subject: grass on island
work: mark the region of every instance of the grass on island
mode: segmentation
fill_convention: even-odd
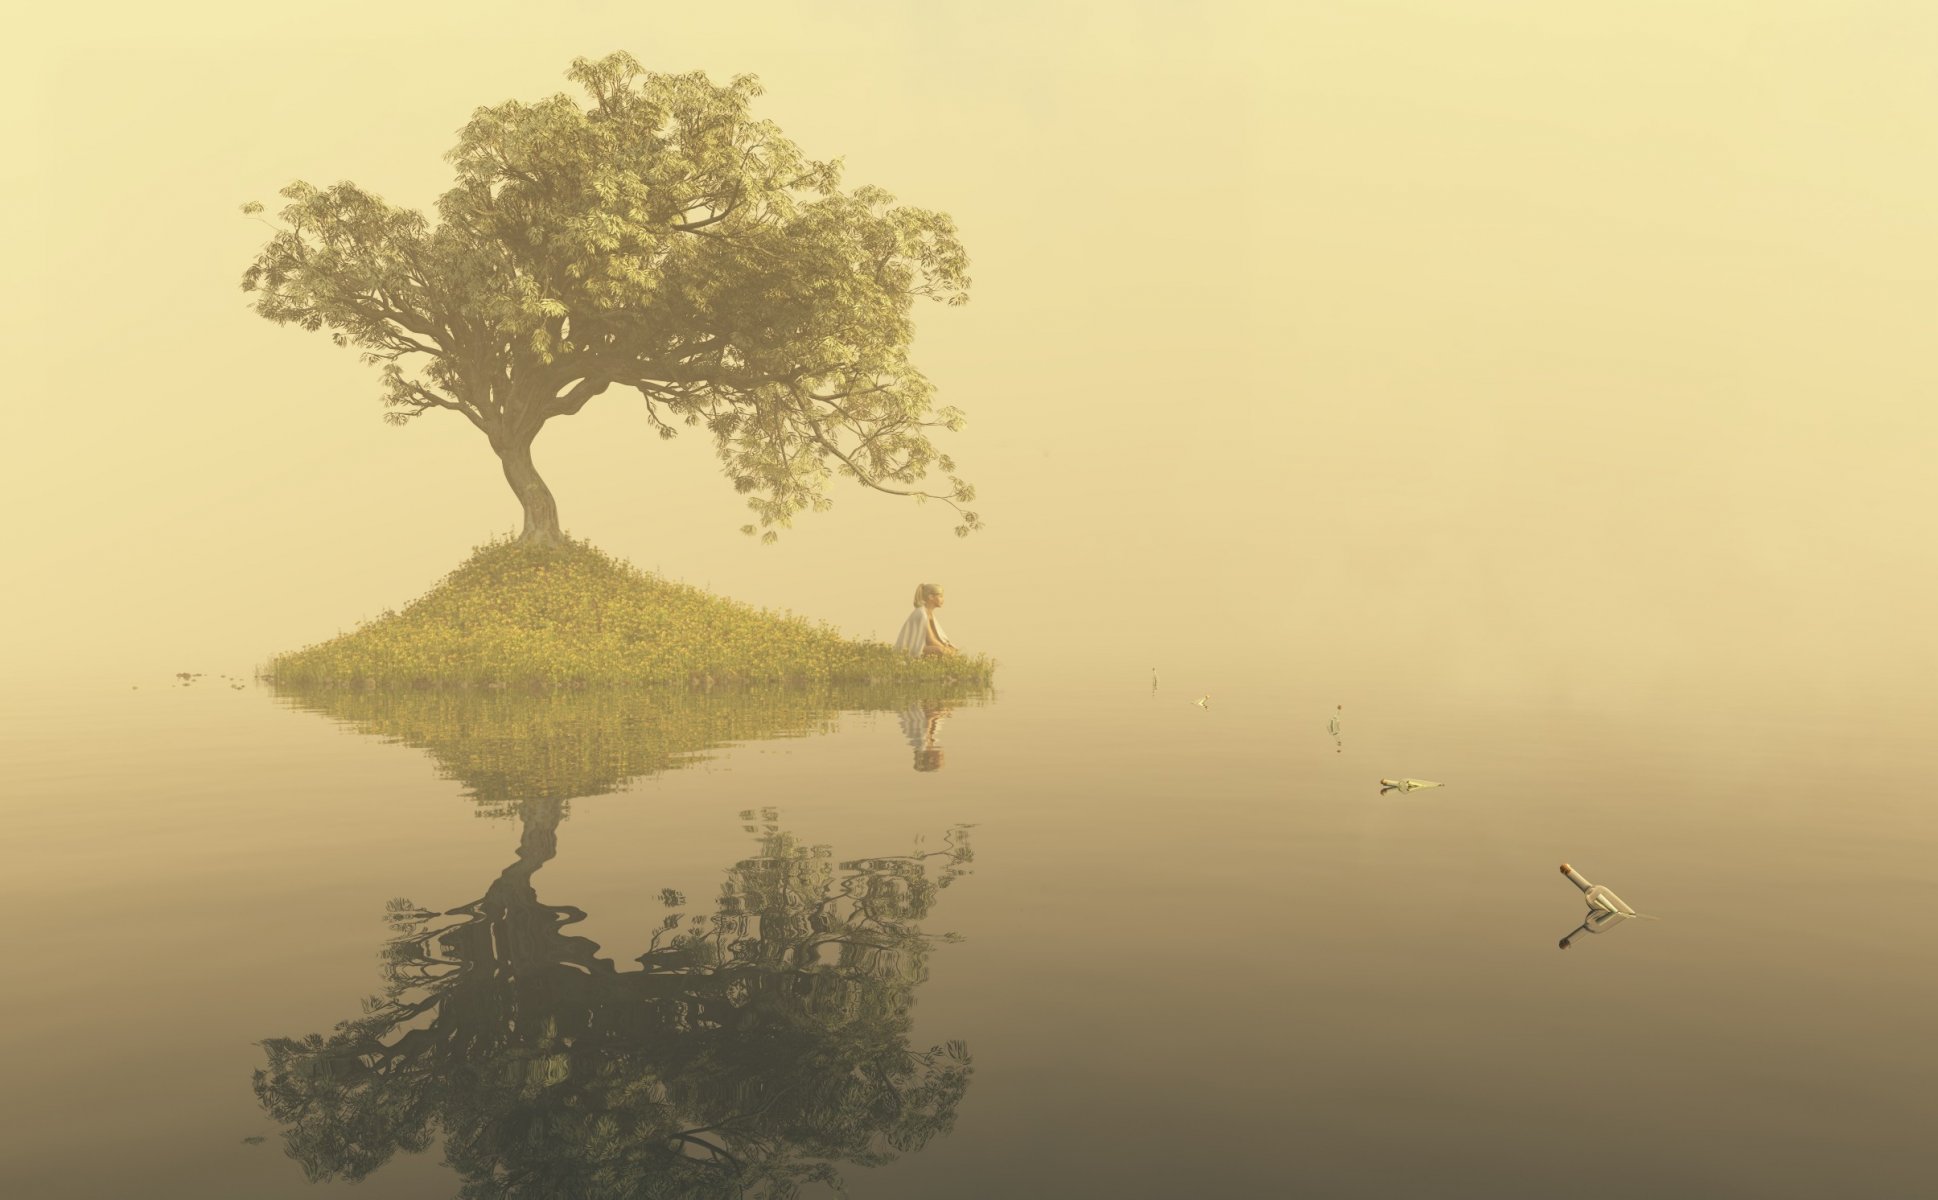
[[[420,599],[328,641],[274,657],[260,673],[282,686],[552,688],[663,686],[685,687],[858,684],[988,685],[995,663],[985,656],[911,659],[880,642],[849,640],[825,623],[765,611],[641,571],[581,541],[543,547],[504,537],[484,545]]]

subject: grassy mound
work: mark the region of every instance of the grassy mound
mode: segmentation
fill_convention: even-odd
[[[260,672],[280,684],[294,686],[532,687],[553,688],[656,686],[887,684],[987,685],[995,663],[984,656],[912,660],[880,642],[847,640],[828,625],[764,611],[640,571],[580,541],[548,548],[502,539],[487,543],[419,600],[329,641],[275,657]]]

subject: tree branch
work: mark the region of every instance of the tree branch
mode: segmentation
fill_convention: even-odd
[[[713,1154],[717,1158],[723,1158],[734,1166],[736,1170],[744,1170],[744,1166],[735,1155],[721,1146],[702,1138],[691,1136],[685,1133],[676,1133],[671,1135],[677,1140],[699,1146]]]
[[[724,208],[703,219],[691,221],[675,222],[671,228],[677,232],[696,232],[723,221],[740,207],[740,201],[737,197]]]
[[[553,412],[557,415],[573,415],[580,411],[587,402],[607,390],[613,381],[589,376],[583,378],[567,392],[553,398]]]
[[[823,433],[818,422],[810,420],[808,426],[810,439],[822,447],[854,472],[858,480],[865,486],[888,494],[941,500],[959,511],[964,511],[951,496],[889,487],[877,481]]]

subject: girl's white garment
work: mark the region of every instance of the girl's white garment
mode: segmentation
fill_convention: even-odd
[[[946,710],[939,709],[931,711],[919,702],[902,711],[900,717],[902,729],[910,747],[916,750],[936,749],[939,729],[946,719]]]
[[[933,623],[928,609],[918,605],[912,611],[897,637],[894,648],[908,655],[918,657],[924,654],[927,648],[927,632],[932,624],[937,639],[945,645],[953,645],[944,633],[938,623]]]

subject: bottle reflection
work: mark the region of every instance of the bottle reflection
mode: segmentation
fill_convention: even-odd
[[[944,764],[944,752],[938,741],[938,733],[941,726],[953,712],[953,705],[937,699],[925,699],[902,709],[900,719],[903,733],[914,754],[913,766],[917,772],[940,770]]]
[[[1591,908],[1582,924],[1559,941],[1559,948],[1566,950],[1573,941],[1585,934],[1592,933],[1602,933],[1627,920],[1629,915],[1618,912]]]
[[[540,902],[533,876],[555,854],[564,805],[556,799],[523,802],[518,854],[476,901],[441,914],[393,900],[389,915],[395,934],[382,955],[383,992],[330,1035],[267,1039],[254,1091],[311,1180],[362,1179],[395,1155],[442,1143],[446,1162],[463,1177],[462,1197],[780,1197],[813,1180],[839,1185],[836,1164],[877,1165],[949,1129],[970,1077],[969,1055],[959,1041],[918,1051],[910,1046],[911,1008],[935,937],[920,930],[940,891],[969,869],[967,830],[952,830],[940,851],[836,862],[827,848],[802,846],[765,812],[756,855],[730,867],[710,913],[667,917],[634,968],[622,970],[591,941],[568,931],[586,915],[577,908]],[[683,905],[684,897],[668,888],[660,900]]]

